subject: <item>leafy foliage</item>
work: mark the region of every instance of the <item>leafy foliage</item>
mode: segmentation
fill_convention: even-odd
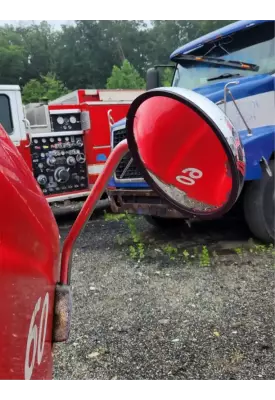
[[[42,75],[40,80],[36,79],[32,79],[24,86],[22,94],[23,101],[25,104],[33,102],[40,102],[43,98],[47,98],[48,100],[52,100],[65,94],[69,92],[64,86],[62,82],[56,79],[55,75],[49,73],[45,76]]]
[[[4,28],[0,28],[0,83],[5,84],[18,84],[20,78],[24,72],[25,66],[25,51],[20,39],[12,27],[7,26]]]
[[[133,66],[129,62],[129,61],[125,59],[122,64],[121,68],[114,66],[112,72],[111,76],[107,80],[107,86],[106,84],[107,89],[145,89],[145,82],[144,80]]]

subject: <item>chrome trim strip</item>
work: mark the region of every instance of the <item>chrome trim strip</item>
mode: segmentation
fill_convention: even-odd
[[[65,132],[61,131],[63,132],[58,132],[40,133],[32,134],[32,137],[35,138],[48,137],[65,136],[82,135],[83,135],[83,131],[71,131]]]

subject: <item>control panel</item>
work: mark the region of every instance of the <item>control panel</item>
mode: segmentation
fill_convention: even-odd
[[[63,132],[78,131],[82,130],[81,123],[81,116],[80,112],[62,113],[62,109],[58,114],[56,113],[50,113],[51,129],[51,131],[56,132]]]
[[[42,190],[45,195],[60,194],[67,192],[71,192],[88,189],[88,178],[85,154],[85,147],[82,134],[76,135],[59,135],[47,137],[40,135],[33,138],[31,146],[33,172],[36,179]]]

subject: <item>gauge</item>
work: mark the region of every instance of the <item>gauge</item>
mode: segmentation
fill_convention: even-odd
[[[43,138],[42,141],[44,143],[46,143],[46,139]]]
[[[34,139],[34,143],[37,144],[38,142],[38,140],[36,139]]]
[[[76,118],[73,116],[70,117],[70,122],[73,124],[77,123],[76,122]]]
[[[69,137],[65,137],[65,141],[69,141]]]
[[[70,125],[68,125],[68,129],[72,129],[72,126]]]
[[[57,123],[61,125],[64,123],[64,118],[60,116],[57,118]]]
[[[50,138],[50,142],[54,142],[54,138]]]

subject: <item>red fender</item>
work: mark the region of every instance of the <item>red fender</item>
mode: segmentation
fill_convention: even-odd
[[[60,245],[58,228],[51,210],[44,196],[34,178],[29,168],[3,129],[0,124],[0,185],[1,189],[0,204],[0,317],[1,324],[0,335],[0,379],[52,379],[52,333],[55,287],[60,275],[59,266]]]

